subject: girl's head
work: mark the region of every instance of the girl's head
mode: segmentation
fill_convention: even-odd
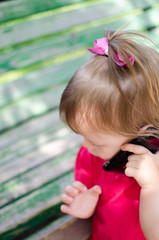
[[[108,55],[95,55],[80,68],[74,75],[68,84],[62,95],[60,106],[60,115],[62,120],[75,132],[84,135],[85,129],[99,133],[104,133],[113,132],[121,135],[129,139],[137,137],[140,133],[140,129],[146,125],[152,125],[158,129],[159,129],[159,54],[154,50],[146,45],[143,44],[146,38],[144,35],[133,32],[122,31],[105,31],[105,37],[107,38],[109,46],[108,49]],[[114,60],[114,53],[118,53],[123,58],[127,65],[125,66],[118,66]],[[131,66],[128,56],[134,57],[134,64]]]

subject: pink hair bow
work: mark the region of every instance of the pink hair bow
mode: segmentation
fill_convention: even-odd
[[[108,48],[109,46],[108,39],[105,37],[98,39],[93,42],[95,47],[96,48],[93,48],[87,49],[91,52],[95,54],[102,55],[107,55],[108,57]],[[127,66],[126,62],[124,60],[120,55],[120,54],[115,51],[114,52],[113,58],[115,63],[119,66]],[[127,56],[132,66],[134,63],[134,58],[127,54]]]

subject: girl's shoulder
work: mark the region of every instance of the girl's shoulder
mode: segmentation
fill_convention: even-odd
[[[81,146],[78,152],[77,157],[83,157],[84,156],[91,157],[92,154],[87,150],[88,149],[83,146]]]

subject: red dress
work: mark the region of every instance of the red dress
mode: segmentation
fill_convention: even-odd
[[[105,161],[104,160],[89,153],[87,149],[82,146],[77,156],[75,168],[75,180],[81,181],[84,184],[89,188],[95,185],[100,185],[102,189],[102,193],[100,196],[93,219],[92,224],[92,235],[91,240],[146,240],[142,232],[139,222],[139,207],[140,187],[134,178],[127,177],[124,173],[120,172],[110,172],[104,171],[102,167]]]

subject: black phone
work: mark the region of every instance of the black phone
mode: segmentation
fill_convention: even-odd
[[[132,153],[127,151],[123,151],[121,150],[116,154],[108,161],[103,165],[103,169],[107,171],[117,171],[124,172],[125,166],[128,160],[127,160],[129,155],[134,154]],[[140,145],[145,147],[150,150],[153,154],[154,153],[158,151],[159,151],[159,140],[157,137],[151,136],[144,136],[140,137],[139,137],[130,141],[129,143]]]

